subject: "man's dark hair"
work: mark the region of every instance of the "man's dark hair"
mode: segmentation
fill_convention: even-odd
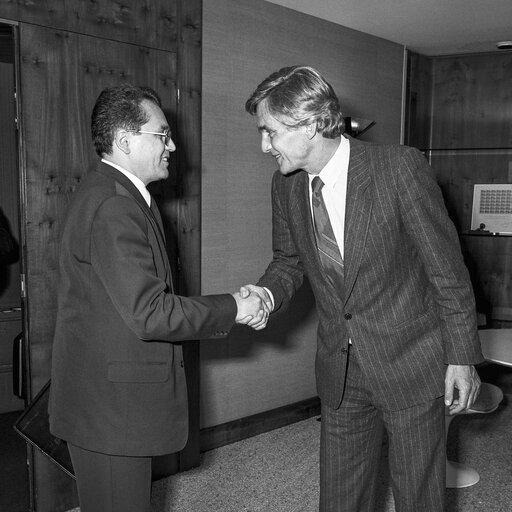
[[[93,109],[91,119],[91,133],[96,152],[100,157],[111,154],[115,134],[118,129],[124,129],[137,130],[149,120],[148,116],[141,104],[143,100],[149,100],[161,108],[161,101],[157,93],[149,87],[140,87],[127,84],[104,89],[100,94]]]
[[[324,138],[335,138],[342,134],[344,130],[343,118],[338,98],[330,84],[314,68],[307,66],[293,66],[283,68],[269,76],[262,82],[258,86],[246,103],[245,108],[248,113],[255,115],[259,104],[263,102],[269,113],[279,121],[290,128],[296,128],[316,122],[318,131]]]

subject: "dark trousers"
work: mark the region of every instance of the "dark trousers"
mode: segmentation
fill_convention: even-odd
[[[445,461],[444,408],[443,397],[405,409],[392,411],[374,404],[359,363],[351,349],[347,375],[346,388],[341,407],[337,410],[322,405],[320,468],[320,512],[372,512],[375,507],[375,495],[384,428],[388,432],[390,474],[396,512],[440,512],[444,511],[445,481]]]
[[[114,456],[85,450],[68,443],[69,450],[76,478],[81,512],[150,512],[151,484],[151,457],[134,457]]]

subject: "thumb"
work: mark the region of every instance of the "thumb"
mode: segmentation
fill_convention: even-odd
[[[245,285],[240,288],[240,294],[243,299],[248,298],[251,292],[251,291],[249,287],[251,285]]]
[[[453,382],[446,381],[445,386],[445,395],[444,400],[445,398],[445,404],[448,406],[452,404],[453,400]]]

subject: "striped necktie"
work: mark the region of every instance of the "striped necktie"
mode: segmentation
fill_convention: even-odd
[[[312,205],[318,252],[321,263],[328,277],[335,286],[343,283],[344,265],[329,218],[326,206],[321,192],[324,184],[317,175],[312,181]]]

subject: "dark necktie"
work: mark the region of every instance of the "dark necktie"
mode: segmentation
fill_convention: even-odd
[[[344,263],[339,250],[321,191],[325,183],[317,176],[312,180],[312,205],[318,252],[322,265],[328,277],[335,286],[343,283]]]
[[[162,219],[155,200],[151,195],[150,200],[150,210],[153,217],[157,225],[158,229],[160,233],[161,243],[163,243],[162,250],[163,254],[167,254],[165,243],[165,237]],[[171,292],[174,293],[173,280],[172,271],[169,262],[169,279]]]

